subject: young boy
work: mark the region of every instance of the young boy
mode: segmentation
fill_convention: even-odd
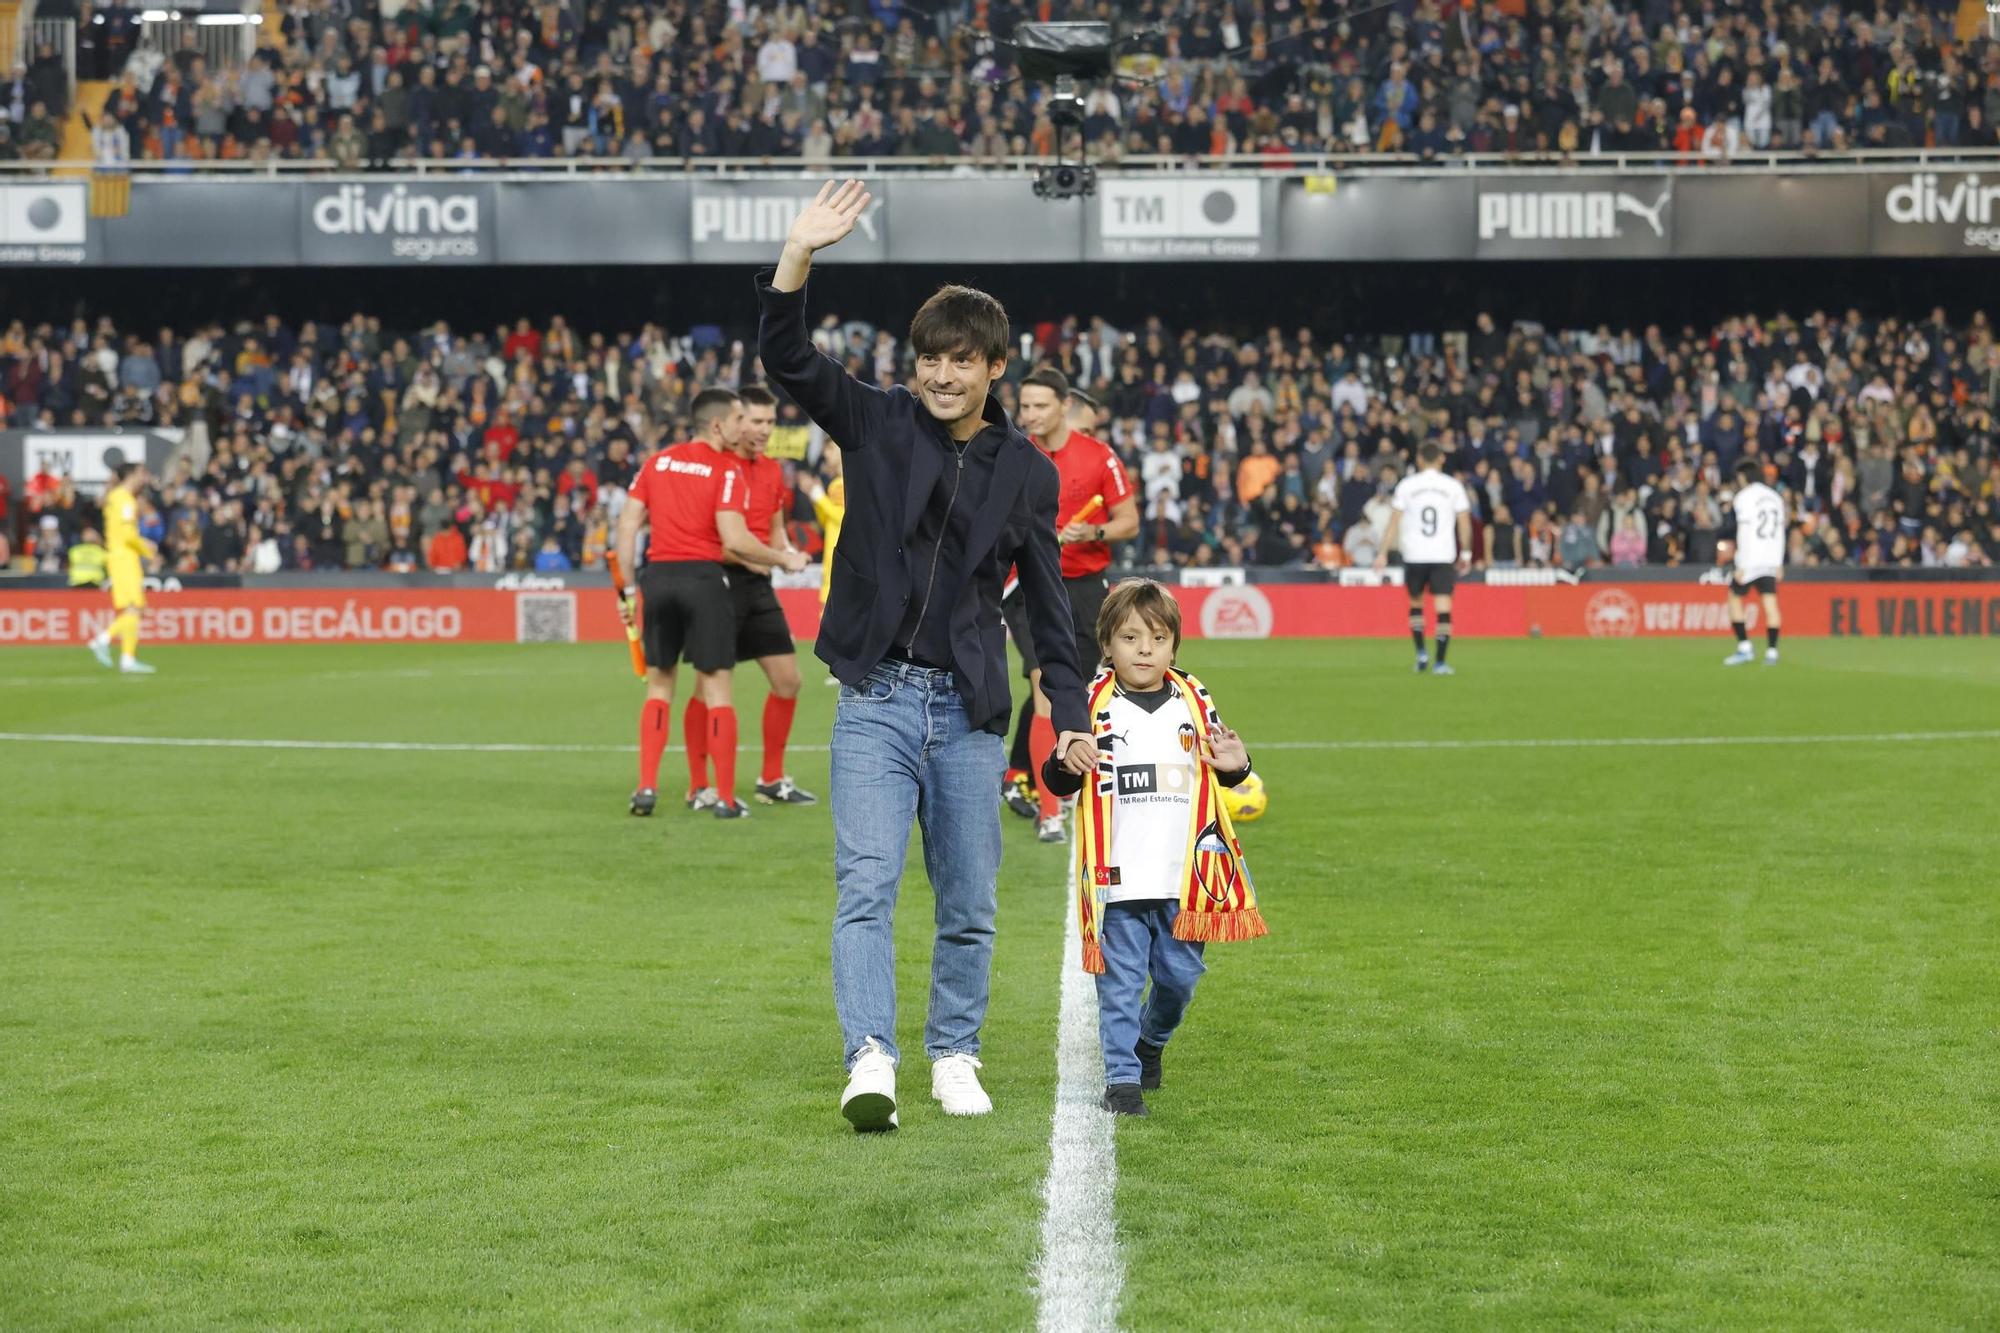
[[[1202,973],[1204,941],[1256,938],[1267,932],[1221,793],[1248,776],[1251,761],[1239,735],[1221,723],[1207,691],[1196,679],[1174,669],[1181,629],[1178,603],[1157,581],[1135,579],[1122,582],[1107,595],[1096,621],[1096,639],[1104,663],[1090,686],[1090,714],[1100,755],[1096,773],[1076,810],[1079,901],[1085,970],[1097,974],[1101,1040],[1106,1072],[1105,1109],[1118,1114],[1147,1115],[1142,1090],[1160,1087],[1162,1049],[1181,1020]],[[1087,785],[1052,756],[1042,770],[1047,790],[1068,797]]]

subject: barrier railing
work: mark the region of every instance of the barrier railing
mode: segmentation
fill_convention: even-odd
[[[172,59],[176,53],[189,48],[199,53],[210,71],[239,70],[246,66],[256,47],[262,19],[260,14],[186,12],[165,8],[141,11],[140,48],[163,59]]]
[[[1136,155],[1098,164],[1101,173],[1141,175],[1207,170],[1292,176],[1384,172],[1455,177],[1469,173],[1543,175],[1573,172],[1657,172],[1700,175],[1838,172],[1863,167],[1919,167],[2000,168],[2000,149],[1949,147],[1820,152],[1763,152],[1714,161],[1682,153],[1612,153],[1557,155],[1471,154],[1427,161],[1409,154],[1237,154],[1194,157]],[[844,158],[825,160],[758,158],[487,158],[394,160],[383,170],[368,170],[327,159],[133,161],[128,168],[138,177],[227,179],[305,176],[402,177],[592,177],[610,173],[669,177],[812,178],[895,175],[1028,176],[1051,165],[1048,158]],[[94,166],[90,161],[32,162],[0,162],[0,176],[45,175]]]

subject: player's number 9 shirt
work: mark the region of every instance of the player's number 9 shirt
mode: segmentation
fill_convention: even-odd
[[[1407,564],[1451,564],[1458,558],[1456,515],[1470,511],[1470,504],[1462,483],[1434,469],[1412,473],[1397,484],[1391,498],[1392,509],[1401,515],[1398,536],[1403,560]]]

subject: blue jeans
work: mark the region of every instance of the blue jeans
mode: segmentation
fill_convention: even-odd
[[[1176,900],[1160,899],[1112,903],[1105,907],[1100,935],[1106,971],[1096,977],[1100,1032],[1107,1085],[1139,1082],[1140,1068],[1135,1049],[1138,1039],[1162,1047],[1178,1026],[1205,969],[1202,944],[1173,938],[1172,925],[1180,910]],[[1152,986],[1142,1008],[1141,997],[1150,973]]]
[[[841,686],[832,736],[830,797],[834,824],[837,900],[832,936],[834,998],[848,1066],[870,1037],[897,1059],[893,917],[913,823],[922,826],[926,867],[934,894],[936,935],[924,1049],[933,1059],[952,1053],[976,1054],[987,1002],[1001,846],[998,790],[1005,763],[1001,736],[969,728],[963,701],[950,673],[887,660],[871,671],[859,687]]]

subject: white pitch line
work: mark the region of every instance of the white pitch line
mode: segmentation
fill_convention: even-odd
[[[2000,740],[2000,729],[1787,735],[1450,739],[1299,740],[1258,742],[1256,750],[1332,752],[1400,750],[1440,751],[1856,744]],[[631,744],[574,744],[514,742],[441,742],[188,737],[16,732],[0,732],[0,743],[27,743],[268,750],[421,752],[425,753],[626,754],[634,748]],[[798,744],[787,747],[794,752],[827,752],[827,744]]]
[[[328,751],[368,751],[454,753],[627,753],[633,746],[566,744],[431,742],[231,738],[0,732],[0,742],[236,749]]]
[[[2000,739],[2000,729],[1782,735],[1650,737],[1499,738],[1319,741],[1269,741],[1256,744],[1259,750],[1479,750],[1500,749],[1660,747],[1820,744],[1891,743]]]
[[[1074,903],[1078,887],[1076,860],[1072,854],[1064,910],[1066,924],[1060,987],[1056,1099],[1052,1118],[1051,1159],[1045,1184],[1040,1253],[1034,1271],[1038,1302],[1038,1328],[1045,1333],[1114,1330],[1125,1269],[1118,1245],[1114,1208],[1116,1175],[1114,1117],[1101,1108],[1102,1074],[1094,984],[1082,968],[1080,930]]]

